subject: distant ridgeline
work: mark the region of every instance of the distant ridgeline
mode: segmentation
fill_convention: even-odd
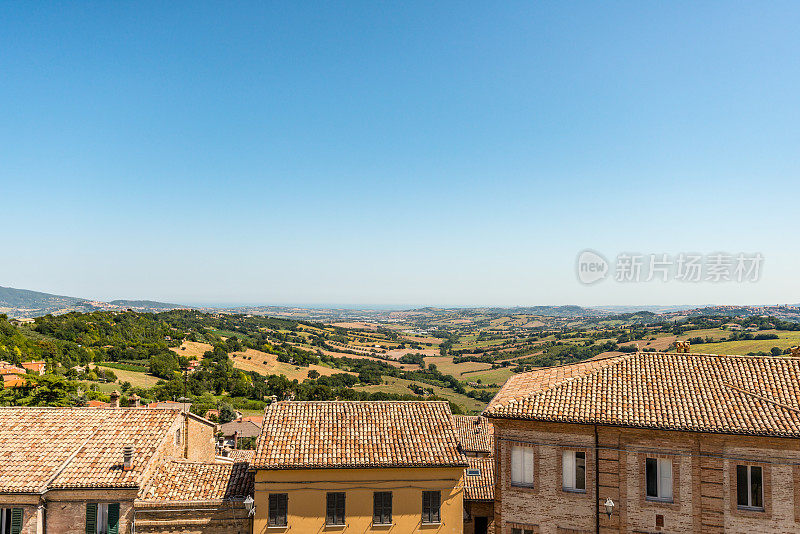
[[[42,292],[0,286],[0,312],[14,318],[31,318],[51,314],[57,315],[72,311],[87,312],[102,310],[119,310],[132,309],[136,311],[161,311],[175,309],[188,308],[183,305],[143,300],[116,300],[109,302],[93,301],[88,299],[50,294]]]

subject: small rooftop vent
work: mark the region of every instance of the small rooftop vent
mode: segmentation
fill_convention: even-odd
[[[133,469],[133,461],[134,449],[132,445],[125,445],[123,448],[123,471],[129,471]]]
[[[471,468],[466,470],[467,477],[468,476],[480,476],[481,473],[479,468]]]

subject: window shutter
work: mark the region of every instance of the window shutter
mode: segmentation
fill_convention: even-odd
[[[20,534],[22,529],[23,519],[23,509],[19,508],[13,508],[11,512],[11,528],[10,530],[11,534]]]
[[[120,503],[110,503],[108,506],[108,528],[107,530],[108,534],[119,534],[119,525]]]
[[[97,530],[97,503],[87,503],[86,510],[85,534],[96,534]]]

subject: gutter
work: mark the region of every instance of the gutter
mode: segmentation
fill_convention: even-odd
[[[599,521],[600,513],[599,476],[599,451],[598,428],[596,424],[594,426],[594,441],[595,463],[595,494],[596,500],[594,508],[595,512],[596,534],[600,534],[600,519]]]

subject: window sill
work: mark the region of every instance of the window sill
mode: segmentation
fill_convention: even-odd
[[[647,496],[646,495],[645,500],[648,502],[660,504],[674,504],[674,499],[669,499]]]
[[[394,526],[394,523],[374,523],[374,522],[371,524],[373,528],[379,528],[386,527],[386,528]]]
[[[440,522],[421,522],[421,526],[423,527],[436,526],[440,526],[443,524]]]
[[[586,489],[578,489],[566,488],[562,488],[563,493],[576,494],[585,494],[587,493]]]
[[[330,524],[326,523],[323,528],[330,529],[343,529],[347,527],[347,523],[337,524]]]
[[[510,486],[514,488],[534,489],[534,484],[528,484],[516,482],[511,482]]]
[[[765,508],[761,507],[754,507],[737,505],[737,510],[746,512],[750,512],[761,513],[765,512]]]

